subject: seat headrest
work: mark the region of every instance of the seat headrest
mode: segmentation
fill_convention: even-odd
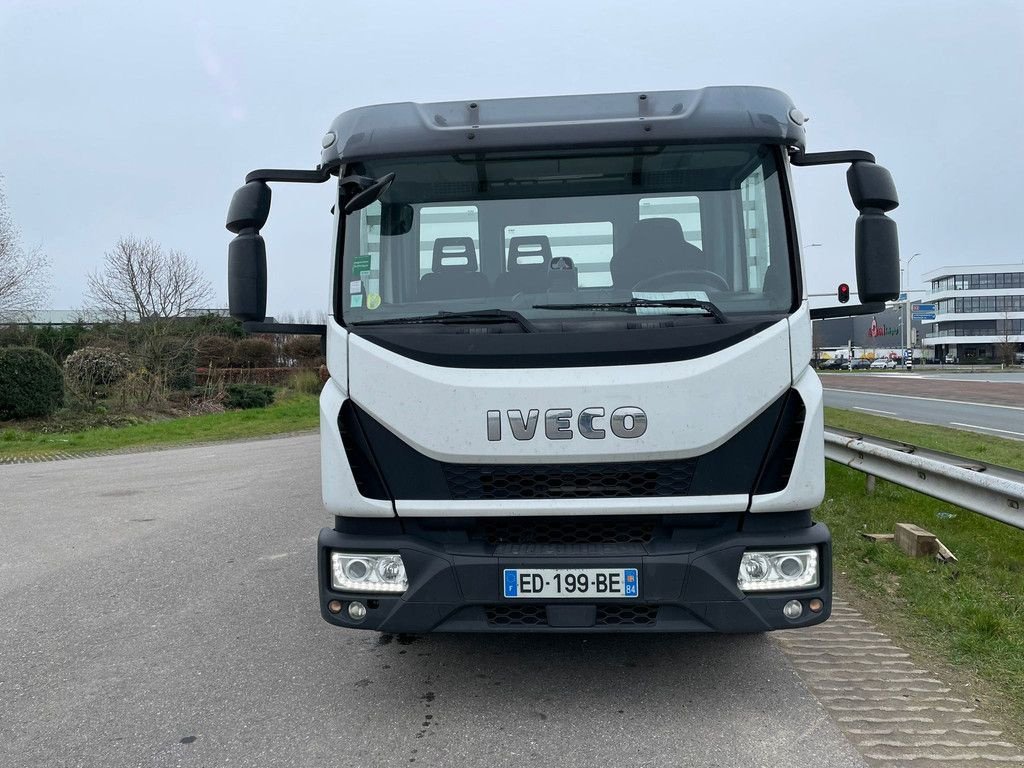
[[[508,249],[507,270],[511,272],[517,269],[533,269],[537,268],[546,269],[550,264],[552,257],[551,247],[547,236],[541,235],[537,236],[522,236],[510,238]]]
[[[681,225],[677,220],[669,218],[649,218],[638,221],[631,233],[624,254],[616,254],[612,259],[610,265],[613,281],[617,284],[631,284],[650,277],[674,271],[706,270],[709,262],[703,251],[685,240]]]
[[[435,239],[433,249],[432,272],[436,273],[445,272],[477,272],[477,260],[475,247],[473,239],[469,237],[449,237]]]

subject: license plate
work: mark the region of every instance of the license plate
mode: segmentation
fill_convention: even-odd
[[[616,569],[505,569],[503,573],[504,598],[638,598],[639,581],[637,568]]]

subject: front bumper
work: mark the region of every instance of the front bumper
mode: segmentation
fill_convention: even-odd
[[[744,633],[809,626],[823,622],[830,616],[832,584],[831,536],[826,526],[819,524],[784,531],[732,532],[701,541],[678,540],[676,536],[643,544],[446,545],[415,535],[359,535],[322,528],[318,542],[318,572],[321,613],[325,621],[344,627],[400,633],[453,632],[705,632]],[[580,568],[639,567],[640,594],[638,598],[532,600],[504,598],[502,589],[503,568]],[[809,546],[819,547],[820,587],[776,593],[744,594],[735,584],[743,550],[797,548]],[[353,552],[399,552],[409,574],[409,589],[401,596],[339,592],[330,587],[330,550]],[[368,607],[365,619],[352,621],[345,610],[333,615],[326,606],[334,599],[346,605],[356,599]],[[792,598],[802,601],[804,614],[796,620],[786,619],[781,609]],[[820,598],[824,608],[815,614],[809,610],[810,600]]]

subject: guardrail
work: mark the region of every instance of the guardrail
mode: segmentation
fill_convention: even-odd
[[[1024,472],[868,435],[828,427],[825,432],[825,457],[831,460],[933,497],[981,514],[1017,528],[1024,529]]]

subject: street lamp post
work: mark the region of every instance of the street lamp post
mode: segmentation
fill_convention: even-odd
[[[907,259],[905,264],[906,284],[904,291],[903,352],[905,359],[905,365],[908,370],[912,368],[913,362],[913,354],[910,348],[911,342],[911,310],[909,294],[910,292],[909,286],[911,281],[910,276],[910,263],[921,253],[915,253]],[[901,278],[904,271],[901,268]]]

